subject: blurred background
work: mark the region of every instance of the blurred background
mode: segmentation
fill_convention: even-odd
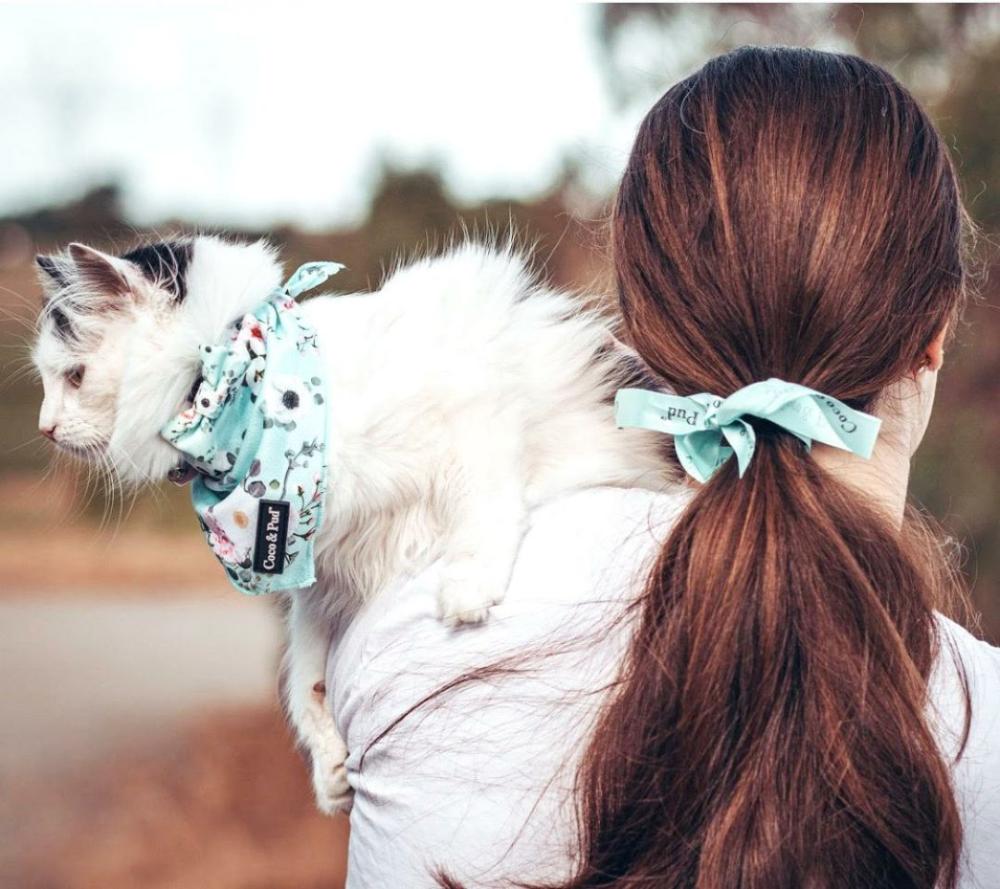
[[[80,466],[54,457],[35,430],[40,392],[27,359],[39,297],[32,257],[74,239],[112,249],[148,233],[198,229],[268,236],[281,246],[288,269],[307,259],[337,259],[350,268],[335,281],[338,289],[371,289],[395,257],[434,246],[456,232],[517,229],[536,246],[539,262],[558,285],[609,291],[604,220],[639,119],[665,88],[711,56],[743,43],[793,44],[858,53],[887,67],[925,103],[953,151],[970,211],[980,227],[981,298],[971,308],[941,379],[938,410],[915,467],[913,496],[961,542],[969,586],[987,638],[1000,640],[1000,325],[998,284],[987,276],[1000,226],[1000,11],[996,5],[568,5],[372,5],[45,4],[0,6],[0,534],[0,885],[23,887],[304,889],[342,885],[346,822],[314,815],[304,770],[278,714],[275,677],[280,645],[279,617],[272,603],[238,596],[225,581],[194,523],[185,492],[171,488],[117,496]]]

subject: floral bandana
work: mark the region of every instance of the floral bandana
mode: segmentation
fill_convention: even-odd
[[[315,336],[294,298],[320,284],[344,266],[330,262],[313,262],[300,267],[290,279],[256,310],[228,329],[220,342],[201,346],[202,372],[192,405],[161,429],[162,438],[179,450],[195,474],[192,486],[192,502],[208,542],[233,584],[244,593],[255,594],[304,587],[314,582],[313,540],[321,523],[326,481],[326,412],[322,364]]]

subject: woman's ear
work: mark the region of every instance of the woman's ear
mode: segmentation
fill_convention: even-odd
[[[944,344],[947,334],[948,326],[946,322],[932,340],[925,351],[918,369],[928,369],[935,372],[942,368],[944,357]]]

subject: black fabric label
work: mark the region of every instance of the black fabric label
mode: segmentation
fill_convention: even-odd
[[[288,502],[282,501],[260,500],[259,505],[253,563],[254,572],[266,574],[282,574],[284,569],[290,506]]]

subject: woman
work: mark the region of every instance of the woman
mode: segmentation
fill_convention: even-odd
[[[883,421],[871,459],[800,439],[777,424],[745,415],[757,441],[752,457],[726,460],[703,482],[672,483],[661,493],[603,488],[585,491],[536,510],[504,602],[485,627],[452,634],[435,619],[436,568],[401,582],[362,614],[331,649],[328,677],[336,720],[347,736],[354,791],[349,883],[353,888],[540,884],[563,887],[963,887],[1000,885],[1000,654],[940,614],[953,585],[942,549],[904,509],[909,463],[926,427],[947,336],[955,327],[967,288],[962,243],[966,222],[946,148],[913,98],[885,71],[856,57],[789,48],[744,48],[715,59],[667,92],[643,121],[618,194],[612,227],[619,295],[629,338],[668,392],[725,397],[770,377],[808,387]]]

